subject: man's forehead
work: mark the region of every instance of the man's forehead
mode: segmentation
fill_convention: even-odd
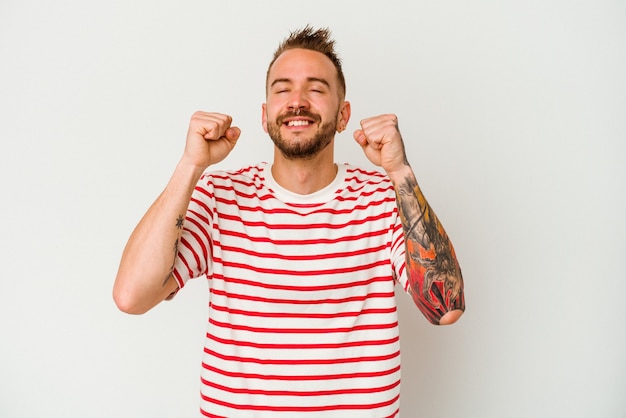
[[[327,78],[327,76],[336,74],[336,69],[329,58],[322,53],[311,50],[297,48],[288,50],[282,53],[274,62],[269,70],[270,84],[275,79],[288,79],[296,76],[308,78],[307,77]]]

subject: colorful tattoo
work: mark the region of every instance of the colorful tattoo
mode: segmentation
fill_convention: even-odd
[[[405,236],[407,272],[409,283],[409,291],[415,303],[431,323],[437,324],[445,313],[457,309],[464,310],[465,306],[461,271],[452,245],[445,231],[423,195],[414,177],[410,175],[400,184],[396,184],[396,193],[399,212],[403,226]]]

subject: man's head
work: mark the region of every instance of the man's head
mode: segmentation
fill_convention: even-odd
[[[331,37],[331,32],[327,29],[315,29],[307,25],[305,28],[291,32],[290,36],[283,40],[274,53],[273,58],[268,67],[266,79],[266,88],[269,88],[269,76],[271,68],[279,56],[290,49],[305,49],[318,52],[326,56],[333,64],[337,72],[337,80],[341,89],[339,93],[341,98],[344,99],[346,92],[346,84],[341,61],[335,50],[335,42]]]
[[[263,126],[284,158],[291,159],[310,159],[324,152],[331,152],[332,148],[327,147],[333,142],[335,132],[345,130],[350,114],[350,104],[345,101],[345,83],[339,59],[334,51],[334,42],[330,39],[328,30],[315,30],[308,27],[294,33],[280,44],[268,69],[266,81],[266,102],[263,106]]]

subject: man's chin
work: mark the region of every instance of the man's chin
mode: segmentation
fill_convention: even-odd
[[[333,142],[334,134],[334,125],[329,124],[321,127],[321,131],[316,129],[299,130],[295,131],[287,129],[284,125],[280,127],[274,126],[268,130],[269,135],[277,148],[281,153],[284,158],[291,160],[308,160],[312,159]]]
[[[286,143],[284,142],[280,143],[274,142],[276,147],[281,153],[283,157],[289,160],[300,160],[304,161],[313,159],[332,143],[332,137],[330,140],[314,142],[309,141],[305,142],[295,142]]]
[[[284,144],[276,144],[275,142],[276,147],[284,158],[290,160],[311,160],[319,153],[318,149],[310,147],[287,146]]]

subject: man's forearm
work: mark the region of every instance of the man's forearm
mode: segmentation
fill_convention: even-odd
[[[149,209],[131,235],[122,256],[114,287],[114,298],[121,310],[130,313],[143,313],[159,303],[178,287],[171,275],[177,252],[186,212],[192,192],[202,172],[185,164],[179,164],[166,188]]]
[[[422,193],[411,167],[407,164],[405,168],[391,177],[396,192],[397,204],[403,227],[406,249],[406,266],[410,293],[417,306],[430,322],[437,324],[453,323],[465,309],[462,274],[452,245],[444,229]]]

